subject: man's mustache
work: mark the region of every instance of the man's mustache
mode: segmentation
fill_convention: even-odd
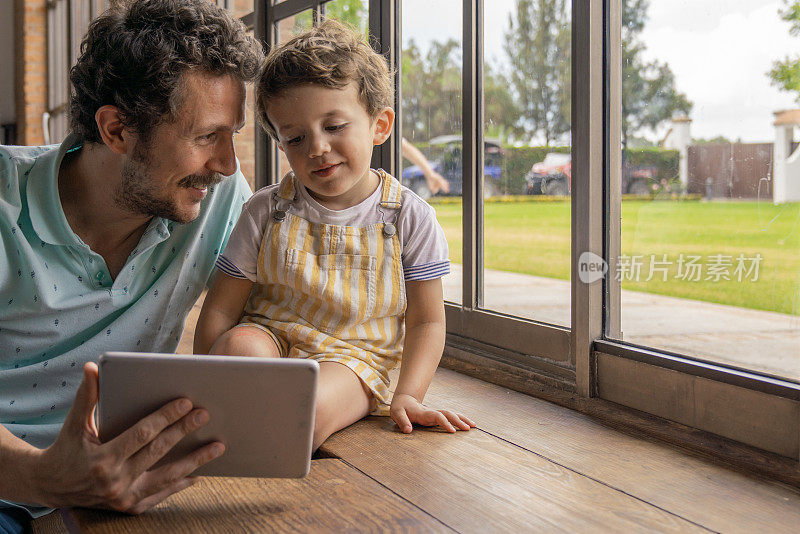
[[[210,174],[196,174],[190,175],[182,179],[178,183],[178,185],[184,187],[190,187],[200,189],[207,187],[213,186],[221,182],[224,178],[220,173],[212,173]]]

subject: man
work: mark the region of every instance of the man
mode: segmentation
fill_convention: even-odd
[[[108,12],[91,24],[71,73],[70,136],[58,147],[0,147],[0,474],[0,530],[22,513],[11,502],[48,507],[89,506],[139,513],[191,484],[190,472],[224,452],[222,444],[210,444],[167,466],[147,472],[181,437],[208,422],[207,411],[194,409],[187,399],[173,401],[107,444],[99,443],[93,417],[98,391],[95,360],[103,351],[175,352],[188,311],[201,292],[250,191],[237,166],[232,139],[244,121],[245,82],[256,80],[263,63],[263,51],[239,22],[207,0],[138,0],[125,9]],[[29,506],[34,515],[43,511]]]

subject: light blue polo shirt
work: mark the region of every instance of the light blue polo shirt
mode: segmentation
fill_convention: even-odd
[[[203,201],[199,218],[185,225],[154,217],[118,276],[113,281],[102,257],[91,250],[69,227],[60,203],[57,182],[58,169],[66,151],[77,146],[77,138],[69,137],[58,147],[0,147],[0,422],[15,435],[39,448],[47,447],[55,440],[81,381],[84,362],[95,361],[104,351],[175,352],[189,311],[207,284],[215,263],[251,191],[240,171],[210,190]]]

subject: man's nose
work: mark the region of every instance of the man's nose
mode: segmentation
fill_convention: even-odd
[[[236,170],[235,148],[232,135],[228,138],[217,143],[213,156],[208,162],[207,168],[224,176],[232,175]]]

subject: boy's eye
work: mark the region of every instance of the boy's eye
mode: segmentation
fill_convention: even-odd
[[[303,138],[302,136],[298,136],[296,137],[290,138],[285,142],[290,145],[295,145],[301,142]]]
[[[339,131],[344,129],[347,125],[348,124],[344,123],[342,124],[334,125],[326,127],[326,130],[329,131],[334,132]]]

